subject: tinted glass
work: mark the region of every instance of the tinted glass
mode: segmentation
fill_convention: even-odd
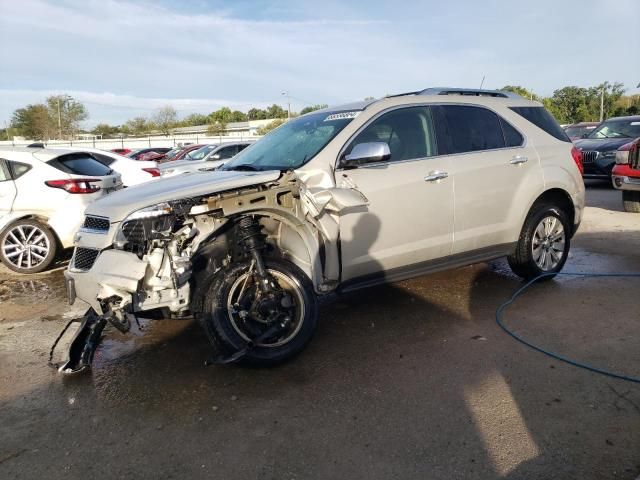
[[[235,146],[226,147],[221,149],[216,152],[216,155],[219,155],[219,160],[228,159],[236,155],[238,152],[237,146],[233,145]]]
[[[249,170],[288,170],[300,167],[309,161],[335,137],[360,112],[344,112],[328,111],[308,114],[286,122],[237,155],[223,166],[222,170],[244,169]]]
[[[375,120],[356,136],[344,154],[348,155],[356,144],[375,142],[384,142],[388,144],[391,154],[390,161],[396,161],[423,158],[436,155],[436,145],[432,119],[428,108],[420,106],[398,109],[382,115]]]
[[[571,141],[555,119],[544,107],[509,107],[509,108],[523,117],[527,120],[543,130],[550,135],[562,141],[571,142]]]
[[[69,174],[95,176],[105,176],[111,174],[112,170],[93,158],[85,154],[78,154],[76,155],[66,155],[47,162],[50,165],[59,170]]]
[[[92,153],[93,157],[97,160],[104,165],[109,166],[115,162],[115,159],[109,156],[97,153]]]
[[[12,161],[7,161],[11,174],[12,178],[15,180],[19,178],[31,169],[30,165]]]
[[[500,122],[502,127],[505,143],[507,147],[517,147],[522,145],[524,141],[523,136],[510,124],[504,119],[500,118]]]
[[[484,108],[471,106],[453,105],[440,105],[432,107],[436,118],[436,123],[438,134],[438,144],[441,149],[441,153],[453,154],[501,148],[505,148],[505,142],[499,117],[493,112]]]

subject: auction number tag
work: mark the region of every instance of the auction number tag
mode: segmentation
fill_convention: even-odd
[[[353,111],[349,112],[343,112],[332,114],[328,116],[324,119],[325,122],[334,120],[347,119],[352,119],[357,117],[360,113],[360,111]]]

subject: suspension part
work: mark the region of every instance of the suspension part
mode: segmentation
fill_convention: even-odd
[[[258,221],[254,216],[245,216],[238,221],[237,228],[237,242],[254,260],[257,273],[260,278],[268,281],[269,277],[262,256],[262,252],[266,247],[265,240],[266,236],[262,231],[262,227]]]

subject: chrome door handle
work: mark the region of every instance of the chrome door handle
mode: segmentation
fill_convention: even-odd
[[[438,171],[432,171],[426,176],[424,178],[425,181],[430,182],[436,181],[447,178],[448,176],[448,172]]]
[[[524,163],[528,161],[528,157],[519,155],[515,156],[510,160],[510,163],[515,165]]]

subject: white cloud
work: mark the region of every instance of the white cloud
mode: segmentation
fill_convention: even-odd
[[[0,45],[4,72],[0,77],[0,121],[8,116],[16,98],[42,98],[46,91],[82,92],[87,101],[111,106],[88,105],[94,122],[103,114],[116,123],[160,104],[184,105],[186,111],[195,104],[231,105],[280,101],[283,89],[310,103],[334,103],[437,85],[478,86],[484,74],[490,87],[521,83],[545,95],[568,84],[591,85],[607,80],[625,82],[630,89],[640,81],[640,44],[633,36],[632,20],[640,15],[640,2],[624,0],[603,7],[595,0],[518,2],[500,1],[419,2],[390,4],[373,1],[349,2],[261,2],[242,10],[233,2],[218,10],[163,6],[144,2],[106,0],[100,1],[0,0]]]

